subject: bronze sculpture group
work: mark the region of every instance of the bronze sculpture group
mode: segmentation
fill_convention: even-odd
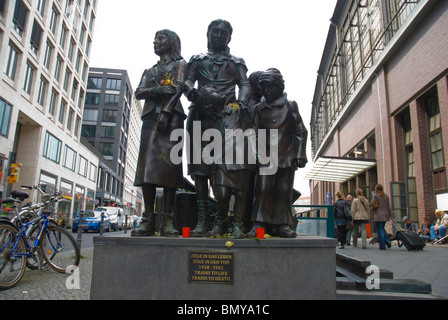
[[[181,55],[181,45],[179,37],[171,30],[162,30],[156,33],[153,50],[160,58],[156,65],[144,72],[136,94],[137,99],[145,101],[142,117],[143,125],[135,185],[142,187],[145,209],[141,227],[132,231],[131,236],[152,236],[158,233],[163,236],[178,236],[179,232],[173,228],[172,212],[176,188],[181,187],[183,177],[182,164],[174,164],[170,158],[170,151],[180,141],[170,141],[172,130],[183,130],[186,118],[186,131],[192,138],[195,126],[200,125],[202,135],[213,129],[223,137],[222,154],[213,154],[212,161],[206,161],[201,154],[207,147],[207,141],[187,143],[188,173],[194,181],[197,198],[198,223],[191,233],[191,237],[198,237],[222,235],[227,232],[229,221],[228,213],[231,196],[235,199],[234,206],[235,220],[233,236],[240,238],[254,235],[257,227],[269,227],[273,235],[288,238],[297,237],[288,225],[292,216],[292,195],[295,170],[307,164],[306,149],[307,131],[300,116],[296,102],[288,100],[284,88],[284,80],[279,70],[271,68],[263,72],[255,72],[248,79],[245,61],[230,54],[229,44],[233,30],[229,22],[222,20],[215,20],[209,25],[207,33],[208,53],[193,56],[187,64]],[[155,218],[154,205],[157,187],[163,187],[163,209],[161,220]],[[213,226],[211,222],[211,210],[209,200],[210,186],[217,200],[217,213]],[[179,100],[183,93],[191,103],[187,117]],[[241,148],[243,156],[238,160],[228,161],[227,154],[241,154]],[[231,130],[237,130],[245,134],[225,139]],[[256,149],[258,140],[263,140],[263,150]],[[273,164],[276,168],[270,173],[261,174],[264,170],[272,169]],[[271,164],[264,161],[270,153]]]

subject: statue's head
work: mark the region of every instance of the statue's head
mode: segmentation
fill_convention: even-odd
[[[218,19],[211,22],[208,28],[207,34],[208,42],[208,49],[212,51],[217,50],[225,51],[226,52],[230,52],[228,45],[230,43],[232,34],[233,33],[233,29],[231,25],[227,20]]]
[[[275,100],[282,95],[285,88],[283,77],[278,69],[270,68],[261,74],[259,81],[262,91],[264,96],[268,102]]]
[[[160,49],[156,43],[158,39],[165,38],[167,42],[165,46],[170,46],[166,50],[169,50],[169,54],[173,60],[178,60],[182,59],[181,52],[181,41],[178,35],[174,32],[170,30],[166,29],[157,32],[155,36],[155,40],[154,42],[155,48],[155,53],[159,55],[160,55],[161,52],[157,50],[165,50],[165,49]]]
[[[263,71],[256,71],[251,74],[248,79],[252,90],[252,95],[258,98],[261,98],[262,96],[262,92],[259,81],[260,76],[263,74]]]

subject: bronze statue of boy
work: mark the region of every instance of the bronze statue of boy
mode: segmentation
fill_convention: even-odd
[[[279,70],[272,68],[264,72],[260,77],[259,81],[263,94],[261,102],[254,109],[254,127],[257,132],[262,129],[267,130],[266,136],[277,135],[277,154],[272,154],[275,149],[271,144],[271,139],[267,139],[267,151],[276,162],[277,170],[270,174],[263,175],[258,173],[256,181],[255,196],[252,215],[252,220],[255,224],[248,236],[255,236],[255,228],[270,225],[274,225],[277,231],[273,234],[281,237],[290,238],[296,237],[296,233],[288,227],[292,217],[292,196],[295,171],[299,168],[303,168],[307,162],[306,150],[307,136],[307,131],[300,115],[297,103],[287,99],[287,95],[284,91],[284,80]]]

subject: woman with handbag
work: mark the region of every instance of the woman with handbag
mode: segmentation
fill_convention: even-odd
[[[338,191],[335,195],[337,197],[337,201],[334,203],[335,209],[335,223],[337,228],[338,234],[338,239],[340,243],[339,249],[344,249],[346,242],[346,226],[349,219],[351,219],[350,205],[343,197],[342,193]]]
[[[363,192],[360,188],[355,191],[357,197],[353,201],[351,209],[353,217],[354,230],[353,235],[353,246],[357,248],[357,242],[359,235],[359,228],[361,228],[362,248],[366,250],[367,244],[367,233],[366,226],[368,222],[369,224],[370,214],[369,203],[367,199],[363,196]]]
[[[372,198],[370,205],[373,209],[374,215],[374,219],[378,235],[379,249],[382,250],[386,250],[386,244],[389,249],[391,246],[390,238],[385,229],[386,222],[393,218],[388,194],[384,194],[384,190],[382,185],[379,184],[375,186],[375,194]]]

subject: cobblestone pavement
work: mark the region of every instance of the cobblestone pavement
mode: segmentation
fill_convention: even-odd
[[[91,277],[92,273],[93,251],[93,249],[83,249],[81,253],[82,257],[79,267],[79,289],[68,290],[66,285],[67,279],[70,286],[74,283],[70,278],[70,274],[61,274],[46,266],[43,270],[33,270],[27,269],[22,279],[15,287],[8,290],[0,291],[0,301],[11,300],[89,300],[90,296]]]

